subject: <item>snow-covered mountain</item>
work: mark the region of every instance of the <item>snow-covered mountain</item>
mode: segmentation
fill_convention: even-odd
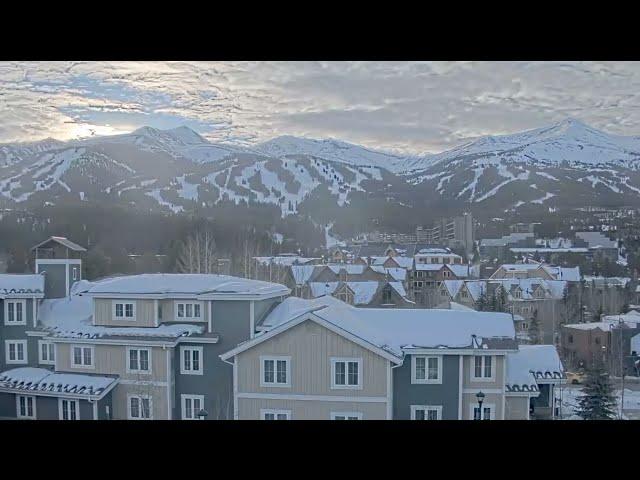
[[[464,208],[493,212],[502,210],[545,209],[566,206],[640,204],[640,138],[613,136],[570,119],[551,126],[510,135],[483,138],[439,154],[419,157],[404,157],[334,140],[315,140],[292,137],[280,137],[250,148],[238,145],[212,143],[187,127],[165,130],[144,127],[128,134],[65,142],[50,140],[25,144],[0,145],[0,207],[18,206],[25,208],[46,203],[86,202],[117,203],[143,209],[158,209],[178,213],[213,207],[223,201],[274,204],[286,215],[313,208],[352,206],[354,201],[366,206],[373,198],[415,209]]]

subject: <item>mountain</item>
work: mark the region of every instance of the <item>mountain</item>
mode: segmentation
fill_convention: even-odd
[[[499,211],[521,212],[590,205],[640,205],[640,138],[616,136],[597,130],[571,118],[551,126],[509,135],[482,138],[439,154],[423,156],[401,156],[335,140],[317,140],[284,136],[248,148],[240,145],[212,143],[187,127],[166,130],[144,127],[127,134],[64,142],[48,139],[40,142],[0,145],[0,207],[28,209],[45,204],[92,202],[103,204],[122,204],[136,209],[186,213],[198,210],[205,215],[222,202],[252,202],[276,206],[283,216],[303,212],[326,224],[345,214],[354,225],[366,215],[369,221],[382,221],[390,216],[397,223],[419,222],[428,216],[470,208],[478,215],[492,215]]]

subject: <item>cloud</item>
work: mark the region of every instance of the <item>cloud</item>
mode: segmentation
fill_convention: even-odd
[[[370,147],[409,153],[434,152],[453,147],[478,136],[503,134],[546,125],[571,116],[612,133],[630,135],[640,133],[640,65],[636,62],[0,62],[0,142],[36,140],[47,137],[70,139],[93,130],[102,134],[125,132],[144,125],[168,129],[185,123],[213,141],[259,142],[281,135],[337,138]]]

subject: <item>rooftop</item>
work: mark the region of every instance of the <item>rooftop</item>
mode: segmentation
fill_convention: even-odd
[[[0,274],[0,298],[7,298],[31,296],[32,297],[43,298],[44,294],[44,276],[40,274]]]

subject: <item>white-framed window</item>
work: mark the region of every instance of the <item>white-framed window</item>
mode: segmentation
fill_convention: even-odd
[[[362,420],[363,416],[362,412],[331,412],[330,415],[331,420]]]
[[[120,320],[135,321],[136,317],[136,301],[130,301],[114,300],[112,303],[112,315],[114,320]]]
[[[483,403],[482,406],[482,412],[477,404],[471,404],[470,407],[471,413],[471,419],[476,420],[495,420],[495,404],[487,404]]]
[[[127,373],[150,374],[152,371],[151,348],[141,348],[127,347],[126,351],[127,359],[126,358],[127,366]]]
[[[412,355],[411,365],[412,371],[412,384],[442,384],[442,357],[438,356],[432,356]]]
[[[67,399],[59,398],[58,401],[59,416],[59,420],[79,420],[80,416],[79,401],[72,399]]]
[[[513,291],[513,297],[517,299],[523,298],[522,297],[522,291],[518,288]]]
[[[17,418],[22,419],[36,419],[36,400],[35,396],[16,395],[16,408]]]
[[[5,340],[5,360],[7,364],[28,364],[27,345],[27,340]]]
[[[416,405],[411,405],[411,420],[442,420],[442,406]]]
[[[291,373],[290,369],[291,361],[291,357],[287,356],[260,356],[260,385],[264,387],[291,387]]]
[[[73,281],[77,281],[79,278],[79,271],[77,266],[73,266],[72,269],[72,279]]]
[[[184,302],[175,302],[175,319],[179,321],[199,321],[203,320],[203,310],[201,302]]]
[[[443,278],[450,278],[451,276],[451,272],[448,270],[443,270],[442,274]]]
[[[27,325],[26,314],[26,299],[20,299],[18,300],[4,300],[4,324],[8,326],[17,325]]]
[[[362,363],[362,358],[331,358],[331,389],[361,389],[362,385],[361,381],[362,375],[361,369]]]
[[[289,410],[260,409],[260,416],[261,420],[291,420],[291,411]]]
[[[38,340],[39,359],[39,363],[44,364],[55,365],[55,347],[53,342],[42,340]]]
[[[421,281],[414,281],[414,288],[422,288],[423,286],[423,282]]]
[[[130,394],[127,395],[128,411],[128,419],[133,420],[149,420],[153,419],[153,413],[152,409],[153,407],[151,395],[134,395]]]
[[[494,357],[489,355],[478,355],[473,357],[473,360],[471,376],[473,380],[482,380],[487,381],[495,379],[495,364]]]
[[[521,329],[523,330],[527,330],[529,327],[528,323],[524,322],[521,325]]]
[[[204,407],[204,395],[193,395],[181,394],[181,411],[182,413],[181,418],[184,420],[203,420],[204,418],[197,415]]]
[[[180,373],[190,375],[203,375],[203,347],[193,346],[182,346],[180,349]]]
[[[72,345],[71,350],[71,368],[95,368],[94,358],[95,354],[94,346]]]

